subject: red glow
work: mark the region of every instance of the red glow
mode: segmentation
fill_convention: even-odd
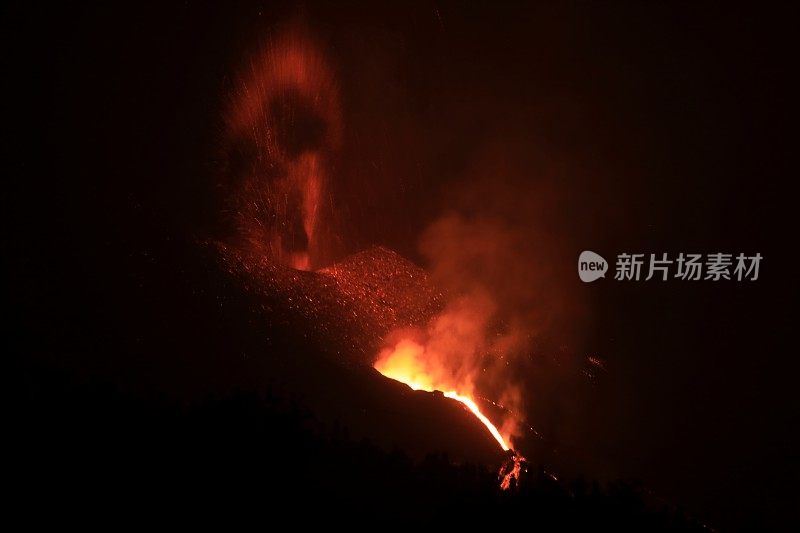
[[[323,227],[328,221],[321,201],[328,193],[328,158],[341,141],[341,120],[337,85],[323,55],[303,31],[296,29],[271,42],[251,59],[239,78],[226,115],[226,150],[231,161],[229,178],[235,185],[230,207],[238,235],[245,246],[284,265],[303,270],[318,269],[325,261],[326,239]]]

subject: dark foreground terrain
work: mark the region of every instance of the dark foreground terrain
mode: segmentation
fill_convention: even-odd
[[[559,482],[532,464],[515,489],[500,491],[496,471],[472,463],[456,464],[445,454],[433,453],[414,461],[401,450],[387,451],[366,440],[352,440],[347,427],[322,424],[302,407],[264,393],[244,392],[209,398],[184,406],[156,397],[133,396],[101,383],[70,384],[59,375],[27,373],[26,412],[11,437],[13,500],[32,510],[33,520],[78,518],[91,521],[112,512],[116,521],[138,520],[176,513],[189,523],[210,516],[230,516],[232,520],[256,517],[254,524],[267,525],[279,517],[293,522],[434,525],[485,524],[491,527],[519,526],[541,529],[583,529],[647,531],[701,530],[701,526],[673,507],[653,504],[636,483],[617,482],[604,486],[581,479]]]

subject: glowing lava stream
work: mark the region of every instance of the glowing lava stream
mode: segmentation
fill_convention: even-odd
[[[405,340],[397,344],[396,349],[383,351],[373,367],[383,375],[401,382],[416,390],[431,392],[439,390],[447,397],[459,401],[471,411],[486,427],[504,451],[508,451],[510,447],[495,426],[480,410],[474,400],[468,396],[459,394],[455,391],[442,391],[443,387],[439,385],[425,367],[428,366],[419,359],[423,348],[413,341]]]
[[[473,400],[467,397],[459,395],[456,393],[451,391],[449,392],[443,392],[444,396],[454,399],[464,404],[487,428],[500,445],[504,451],[508,451],[510,448],[497,429],[486,416],[481,413],[478,407]]]

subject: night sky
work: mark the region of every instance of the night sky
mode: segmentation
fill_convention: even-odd
[[[735,7],[727,4],[613,3],[463,5],[455,2],[369,3],[179,3],[147,7],[137,4],[62,6],[13,2],[3,8],[5,220],[4,255],[9,322],[8,358],[20,389],[16,421],[30,416],[23,402],[42,387],[36,375],[56,373],[71,383],[99,382],[141,395],[190,397],[198,389],[212,392],[240,368],[221,357],[194,358],[196,315],[211,310],[190,307],[177,287],[185,276],[203,283],[193,246],[220,232],[223,201],[218,174],[223,115],[237,72],[251,53],[287,24],[302,22],[327,56],[341,92],[343,142],[331,173],[338,236],[336,260],[379,243],[426,267],[418,242],[425,229],[450,210],[499,219],[519,232],[539,270],[531,272],[542,316],[542,351],[580,361],[589,355],[602,359],[605,369],[588,381],[574,362],[529,378],[528,414],[539,430],[572,451],[581,470],[592,479],[640,479],[654,493],[723,530],[787,526],[798,517],[798,362],[794,340],[796,283],[794,160],[789,154],[796,94],[789,86],[796,61],[790,15],[777,5]],[[618,253],[759,253],[764,257],[758,281],[661,281],[580,283],[574,267],[582,250],[594,250],[612,262]],[[212,314],[199,323],[214,325]]]

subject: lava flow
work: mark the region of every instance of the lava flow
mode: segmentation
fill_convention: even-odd
[[[413,389],[430,392],[441,391],[444,396],[460,402],[475,415],[488,430],[503,450],[513,454],[500,470],[501,488],[506,489],[510,488],[512,479],[518,480],[524,458],[512,450],[508,439],[503,437],[496,427],[480,410],[472,396],[472,386],[468,381],[460,385],[454,382],[453,373],[439,363],[436,357],[426,357],[426,348],[411,339],[403,339],[392,349],[386,349],[381,352],[373,367],[383,375],[406,384]]]
[[[385,376],[404,383],[415,390],[421,390],[429,392],[440,391],[447,397],[458,401],[465,405],[487,428],[503,450],[507,451],[511,448],[496,427],[480,410],[475,402],[465,391],[451,390],[452,384],[446,383],[446,379],[442,379],[441,372],[432,371],[422,357],[425,351],[423,347],[412,340],[403,340],[397,344],[394,350],[384,350],[373,367]]]

